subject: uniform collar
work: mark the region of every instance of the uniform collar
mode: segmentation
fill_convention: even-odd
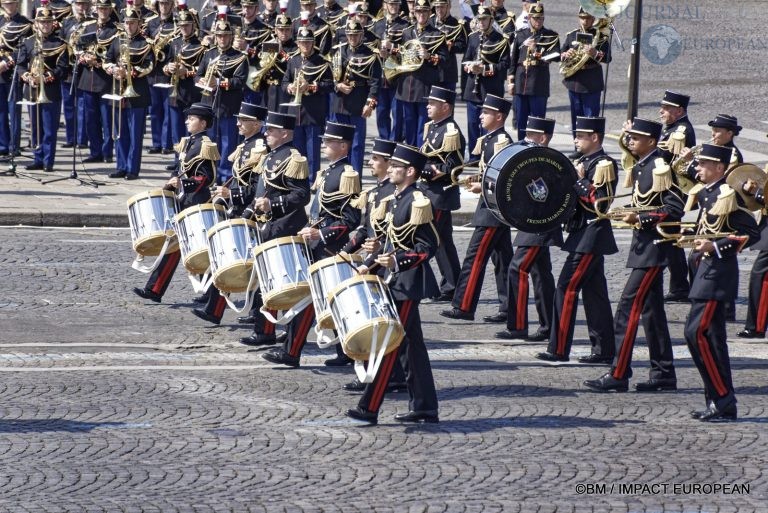
[[[331,163],[328,167],[329,170],[339,166],[342,165],[347,164],[350,162],[348,160],[349,156],[347,155]]]
[[[654,158],[659,155],[659,151],[658,148],[656,148],[643,158],[637,162],[637,165],[643,165],[648,161],[653,158]]]
[[[601,146],[599,149],[588,155],[584,155],[581,159],[581,162],[584,162],[592,160],[597,157],[601,155],[605,154],[604,150]]]
[[[397,188],[396,191],[395,198],[398,199],[402,199],[412,188],[416,190],[416,183],[418,182],[414,182],[407,187],[401,192],[397,192]]]
[[[719,179],[711,184],[705,185],[705,190],[708,192],[712,192],[712,190],[716,188],[719,189],[721,185],[725,183],[725,176],[724,176]]]

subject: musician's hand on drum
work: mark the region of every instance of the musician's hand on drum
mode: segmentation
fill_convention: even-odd
[[[638,223],[639,221],[639,217],[637,213],[633,212],[626,214],[622,219],[622,221],[628,224],[633,225]]]
[[[469,192],[480,194],[482,191],[482,184],[478,182],[468,182],[466,186]]]
[[[316,228],[310,227],[305,227],[297,234],[300,236],[306,241],[315,240],[320,240],[320,230]]]
[[[354,86],[344,83],[341,82],[336,84],[336,90],[341,93],[345,95],[349,94],[354,90]]]
[[[255,209],[264,213],[267,213],[271,211],[271,202],[268,198],[264,197],[259,197],[254,202]]]
[[[224,186],[217,186],[217,187],[215,191],[215,195],[217,195],[223,198],[229,198],[230,196],[230,190],[228,187]]]
[[[166,186],[175,189],[179,189],[180,185],[180,178],[178,177],[172,177],[166,182]]]
[[[380,254],[376,259],[376,263],[388,269],[394,269],[395,265],[395,256],[391,254]]]
[[[375,238],[368,238],[362,243],[361,248],[369,254],[375,253],[382,246],[379,240]]]
[[[694,248],[696,250],[705,253],[711,253],[715,252],[715,247],[714,243],[710,240],[706,239],[697,239],[693,241],[695,245]]]
[[[746,193],[753,196],[756,192],[758,187],[758,183],[751,179],[747,179],[743,184],[742,186],[742,190]]]

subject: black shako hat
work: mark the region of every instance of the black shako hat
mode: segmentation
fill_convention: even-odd
[[[491,94],[487,94],[482,107],[487,109],[494,110],[500,112],[506,116],[511,109],[512,103],[500,97]]]
[[[269,111],[266,118],[266,127],[270,127],[289,130],[294,130],[296,122],[296,117],[293,115]]]
[[[641,118],[634,117],[632,121],[632,126],[627,132],[631,134],[641,135],[653,138],[658,141],[661,134],[662,128],[661,123]]]
[[[412,166],[417,169],[420,173],[427,161],[427,157],[416,148],[412,146],[400,143],[398,143],[392,155],[391,159],[392,161],[401,163],[407,166]]]
[[[324,139],[331,139],[349,141],[351,142],[354,138],[355,132],[355,126],[327,121],[325,127],[325,132],[322,137]]]
[[[397,145],[396,142],[384,139],[376,138],[373,143],[372,153],[378,155],[385,157],[387,159],[391,159],[393,153]]]
[[[606,131],[605,130],[606,121],[604,117],[586,117],[578,116],[576,119],[575,132],[595,133],[602,134]]]
[[[731,161],[733,151],[731,147],[727,147],[704,143],[702,146],[701,152],[697,158],[700,160],[706,160],[720,162],[727,166]]]
[[[254,119],[262,121],[266,119],[269,110],[263,107],[244,102],[240,106],[239,112],[236,117],[248,119]]]
[[[687,109],[690,100],[689,96],[679,93],[666,90],[664,96],[661,102],[662,105],[667,105],[675,107],[680,107],[684,109]]]
[[[205,104],[201,103],[193,103],[190,107],[185,110],[185,115],[192,115],[207,120],[209,126],[212,122],[214,117],[214,113],[211,107]]]
[[[450,104],[450,105],[454,105],[456,97],[455,91],[453,91],[433,85],[430,90],[427,100],[433,100]]]
[[[529,116],[527,120],[526,132],[534,132],[543,133],[551,135],[554,133],[554,129],[556,123],[554,119],[534,117],[535,116]]]

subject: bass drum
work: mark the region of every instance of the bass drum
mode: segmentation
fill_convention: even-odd
[[[533,233],[543,233],[559,227],[570,218],[574,210],[577,198],[574,188],[577,178],[576,170],[572,162],[562,153],[556,150],[541,146],[518,143],[507,146],[493,156],[484,171],[482,193],[486,204],[498,219],[522,231]]]

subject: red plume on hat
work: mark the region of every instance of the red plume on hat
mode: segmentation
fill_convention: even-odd
[[[303,27],[307,27],[308,23],[309,13],[309,11],[301,11],[300,14],[300,22]]]
[[[179,11],[186,10],[187,10],[188,6],[187,5],[187,0],[178,0],[177,4],[177,8]]]
[[[286,13],[289,2],[289,0],[280,0],[279,3],[280,10],[281,14],[285,14]]]
[[[217,15],[217,20],[222,20],[226,21],[227,19],[227,14],[228,6],[224,5],[220,5],[216,7],[218,12]]]

